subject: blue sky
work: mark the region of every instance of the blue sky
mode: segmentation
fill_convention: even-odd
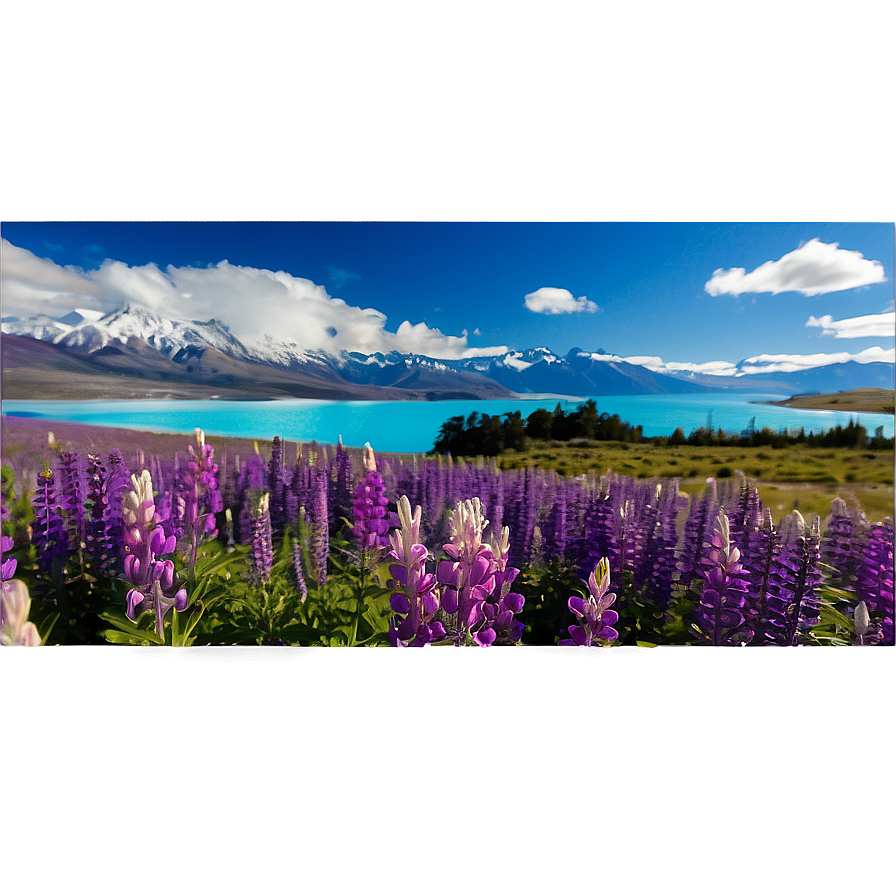
[[[54,289],[84,295],[68,304],[106,308],[125,297],[161,310],[157,284],[147,285],[147,273],[176,281],[179,308],[184,317],[207,317],[202,291],[221,290],[220,316],[240,335],[281,332],[286,316],[299,336],[314,341],[314,329],[302,327],[320,311],[321,332],[342,329],[338,348],[360,339],[365,347],[440,350],[433,328],[448,338],[443,357],[499,345],[519,349],[543,345],[563,354],[573,346],[620,355],[702,364],[768,355],[855,354],[893,347],[892,313],[894,290],[894,229],[892,224],[295,223],[4,223],[3,315],[64,307],[47,299]],[[270,299],[269,281],[257,295],[245,269],[282,272],[318,285],[301,284],[288,307]],[[348,322],[351,308],[381,311],[374,326],[368,316],[356,328]],[[65,273],[93,284],[82,289],[53,284]],[[200,273],[218,265],[215,284]],[[333,306],[328,297],[342,298],[346,306]],[[390,335],[380,346],[377,333]]]

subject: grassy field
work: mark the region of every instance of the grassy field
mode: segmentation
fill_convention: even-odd
[[[536,442],[526,452],[509,452],[499,457],[499,465],[505,469],[536,466],[569,475],[578,475],[590,471],[602,473],[608,470],[638,478],[680,478],[682,490],[692,494],[701,490],[707,477],[722,479],[744,475],[757,484],[763,501],[777,515],[783,515],[795,508],[807,515],[827,516],[832,498],[839,496],[853,506],[859,505],[871,519],[893,514],[894,453],[890,450],[876,451],[861,449],[829,449],[795,446],[776,449],[768,447],[756,448],[678,447],[610,442],[588,443]]]

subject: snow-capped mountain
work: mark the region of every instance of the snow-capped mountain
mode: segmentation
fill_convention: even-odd
[[[131,339],[139,339],[170,359],[185,350],[212,347],[233,357],[247,359],[251,357],[240,341],[233,337],[226,326],[213,319],[205,322],[176,320],[156,315],[138,307],[126,305],[97,319],[84,318],[66,331],[50,339],[55,344],[90,354],[114,344],[127,345]],[[33,335],[37,338],[47,338],[26,332],[23,320],[16,329],[17,335]]]
[[[507,398],[515,394],[608,395],[690,392],[725,389],[760,392],[834,391],[892,383],[893,364],[837,364],[798,372],[731,377],[655,372],[598,348],[595,352],[574,348],[562,357],[545,346],[493,356],[453,360],[436,359],[417,354],[309,350],[267,334],[248,345],[235,337],[226,325],[217,320],[199,321],[160,316],[132,304],[103,315],[80,308],[56,319],[43,314],[26,320],[10,318],[1,322],[4,335],[35,340],[54,346],[55,352],[39,353],[45,372],[53,366],[103,376],[113,374],[246,390],[273,396],[421,398]],[[20,377],[29,364],[27,348],[15,343],[15,364],[4,359],[4,369],[14,365]],[[9,398],[9,382],[3,380]]]

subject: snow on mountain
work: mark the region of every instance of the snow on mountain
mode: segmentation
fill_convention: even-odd
[[[4,334],[28,336],[39,340],[52,342],[68,333],[73,328],[68,324],[64,323],[60,320],[56,320],[46,315],[39,315],[24,320],[14,319],[7,319],[2,322],[2,330]]]
[[[394,351],[386,353],[340,352],[333,355],[321,349],[306,350],[295,343],[266,334],[248,345],[235,338],[226,325],[217,320],[195,321],[163,317],[136,306],[127,305],[104,315],[90,309],[75,309],[57,320],[42,314],[26,320],[8,318],[2,322],[2,333],[35,338],[87,356],[108,348],[126,347],[143,354],[152,349],[177,364],[192,363],[211,348],[234,360],[277,368],[317,379],[375,387],[462,389],[482,395],[497,388],[519,393],[598,394],[642,394],[656,392],[685,392],[709,389],[760,390],[767,386],[779,391],[792,386],[877,385],[880,377],[892,376],[893,365],[860,366],[836,365],[789,374],[766,375],[741,373],[737,364],[739,375],[722,377],[684,371],[656,371],[644,364],[634,364],[602,349],[592,352],[576,347],[561,357],[544,346],[495,356],[448,360]]]
[[[236,358],[249,359],[250,354],[222,323],[213,319],[205,322],[177,320],[162,317],[135,306],[127,305],[114,311],[98,317],[96,312],[79,308],[55,321],[43,315],[22,321],[3,323],[3,332],[18,335],[24,335],[90,354],[117,343],[125,345],[132,339],[141,340],[167,357],[173,357],[183,350],[214,348]]]
[[[72,327],[76,326],[84,321],[98,321],[104,316],[104,312],[91,309],[75,309],[59,319],[58,317],[58,322]]]

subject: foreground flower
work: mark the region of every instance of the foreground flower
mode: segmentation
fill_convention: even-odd
[[[699,575],[705,580],[695,615],[698,628],[713,646],[731,645],[739,641],[749,641],[753,632],[743,629],[745,618],[744,609],[746,602],[748,587],[747,583],[748,575],[740,562],[741,551],[732,544],[728,517],[720,508],[717,517],[714,531],[700,564]]]
[[[449,520],[451,541],[443,546],[450,559],[438,562],[437,578],[442,587],[441,598],[443,611],[456,616],[455,646],[464,645],[469,634],[477,645],[488,646],[495,641],[495,631],[483,623],[487,621],[482,606],[495,589],[495,574],[497,567],[491,547],[482,543],[482,534],[487,524],[479,498],[458,502]]]
[[[256,587],[261,586],[268,582],[270,578],[273,562],[272,529],[269,508],[269,493],[264,493],[258,501],[257,508],[253,508],[250,512],[252,531],[252,538],[249,556],[250,560],[249,577],[250,583]]]
[[[387,515],[388,501],[385,496],[385,491],[381,474],[377,471],[375,455],[368,442],[364,449],[364,463],[365,471],[356,485],[353,495],[353,511],[354,523],[352,531],[353,537],[360,550],[374,552],[387,548],[390,542],[388,534],[389,526]]]
[[[400,527],[391,534],[390,540],[392,548],[389,555],[394,561],[389,568],[391,577],[389,585],[393,590],[390,602],[394,615],[388,634],[390,645],[398,647],[421,647],[444,638],[446,633],[443,624],[433,619],[439,608],[439,598],[435,588],[435,577],[426,571],[426,562],[430,553],[420,541],[421,507],[417,506],[412,515],[409,499],[403,495],[397,504]]]
[[[864,602],[873,622],[880,627],[882,644],[893,645],[894,641],[894,532],[892,519],[888,517],[881,522],[872,526],[866,541],[857,575],[857,594]]]
[[[41,642],[40,636],[35,625],[27,620],[30,610],[31,600],[27,586],[20,580],[16,579],[2,582],[0,594],[0,645],[5,646],[40,646]]]
[[[328,482],[326,468],[315,467],[312,482],[311,509],[311,556],[315,579],[319,587],[323,587],[327,580],[327,563],[329,552]]]
[[[872,623],[867,606],[864,601],[860,601],[856,608],[854,617],[855,637],[854,643],[859,646],[880,644],[881,639],[881,630],[880,626]]]
[[[571,596],[568,601],[568,607],[581,623],[567,627],[572,639],[559,640],[559,646],[594,646],[596,642],[610,642],[618,638],[618,633],[612,626],[619,620],[616,611],[609,609],[616,600],[616,594],[610,591],[610,567],[608,558],[602,558],[588,578],[587,584],[589,593],[587,597]]]
[[[133,620],[147,610],[155,613],[157,634],[164,636],[164,617],[172,607],[183,612],[188,602],[186,591],[176,583],[173,561],[161,559],[161,555],[174,552],[177,538],[173,535],[166,537],[156,513],[151,476],[146,469],[139,475],[131,475],[132,490],[125,492],[123,503],[124,542],[125,546],[124,574],[129,583],[135,586],[127,593],[127,615]]]
[[[37,550],[38,563],[45,572],[53,572],[54,560],[59,558],[64,562],[69,552],[68,538],[64,530],[63,519],[60,508],[54,473],[47,467],[37,476],[37,488],[32,501],[33,510],[32,533],[32,540]]]
[[[218,535],[214,515],[222,510],[223,504],[218,486],[218,466],[214,461],[214,448],[206,444],[203,430],[196,428],[196,448],[188,446],[189,458],[177,472],[177,495],[181,507],[184,532],[189,544],[190,568],[195,566],[199,542]]]
[[[806,632],[817,623],[819,608],[818,589],[822,579],[819,567],[820,557],[820,538],[818,517],[808,528],[800,512],[794,510],[782,523],[781,539],[776,551],[768,577],[766,604],[767,625],[764,632],[766,642],[783,646],[795,646],[803,640]]]
[[[4,535],[0,537],[0,581],[4,582],[11,579],[15,574],[17,567],[17,560],[14,558],[8,558],[4,556],[13,549],[14,545],[13,539]]]
[[[4,556],[14,548],[14,539],[3,534],[0,538],[0,581],[6,581],[12,578],[15,574],[17,567],[17,560],[14,558],[8,558]],[[9,517],[9,512],[6,506],[5,496],[0,492],[0,520],[4,521]]]
[[[510,529],[506,526],[501,529],[500,538],[491,540],[490,547],[496,564],[494,589],[482,606],[485,622],[478,632],[479,642],[489,639],[489,643],[520,643],[525,625],[514,616],[523,609],[525,601],[524,596],[510,590],[520,571],[519,569],[508,565],[510,545]]]

